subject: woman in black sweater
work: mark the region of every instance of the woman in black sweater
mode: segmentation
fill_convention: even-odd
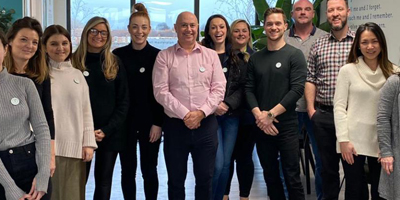
[[[52,111],[51,97],[50,76],[49,78],[48,68],[45,59],[45,52],[41,42],[41,37],[43,33],[40,23],[35,19],[28,17],[24,17],[24,18],[16,20],[6,34],[6,38],[8,41],[8,49],[7,54],[4,60],[4,65],[7,69],[9,73],[19,76],[30,78],[34,82],[39,94],[43,107],[46,119],[50,130],[51,144],[51,150],[50,173],[51,177],[54,173],[55,169],[55,153],[54,138],[55,138],[53,110]],[[50,198],[51,194],[51,182],[47,194],[42,199]]]
[[[111,194],[112,176],[117,154],[124,148],[126,139],[126,134],[124,129],[125,121],[129,106],[129,97],[126,77],[126,73],[122,64],[117,57],[110,51],[112,38],[111,38],[109,22],[104,18],[100,17],[93,17],[87,23],[83,30],[80,43],[72,58],[73,66],[82,71],[89,87],[90,98],[93,116],[96,141],[98,142],[98,149],[96,150],[95,169],[95,186],[94,199],[98,200],[103,199],[109,200]],[[90,162],[87,163],[87,177],[90,170]]]
[[[152,81],[152,72],[154,63],[157,55],[160,50],[152,46],[146,41],[151,29],[149,16],[146,9],[143,4],[139,3],[134,5],[135,12],[131,15],[128,30],[131,35],[132,42],[128,45],[114,50],[114,52],[122,61],[126,68],[128,79],[130,98],[130,108],[128,114],[128,148],[120,154],[122,173],[122,188],[125,199],[136,199],[136,185],[135,180],[137,164],[137,141],[139,141],[140,150],[141,168],[144,181],[144,185],[145,195],[147,200],[157,200],[158,186],[157,164],[161,133],[161,129],[164,114],[162,106],[156,102],[153,94]]]

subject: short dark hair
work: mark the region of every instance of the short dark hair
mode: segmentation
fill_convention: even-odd
[[[66,60],[68,60],[71,58],[72,54],[72,45],[70,33],[63,27],[59,25],[52,25],[46,28],[42,37],[43,46],[46,47],[46,45],[50,37],[54,35],[59,34],[65,36],[68,40],[70,44],[70,53],[67,57]]]
[[[287,23],[287,18],[284,11],[282,10],[284,9],[278,8],[268,8],[264,13],[264,23],[266,23],[266,19],[269,15],[274,14],[282,14],[284,22],[285,23]]]
[[[345,2],[347,9],[349,7],[348,4],[348,0],[342,0]],[[327,0],[326,3],[329,4],[327,3],[331,0]]]

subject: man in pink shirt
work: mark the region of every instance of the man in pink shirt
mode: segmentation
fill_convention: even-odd
[[[164,107],[164,111],[168,116],[164,123],[163,129],[164,133],[164,152],[168,176],[168,195],[170,200],[185,199],[185,190],[184,186],[187,172],[187,162],[189,153],[191,153],[194,167],[194,173],[196,180],[195,195],[195,199],[200,200],[211,199],[211,184],[214,168],[217,145],[217,131],[218,125],[215,117],[213,114],[218,105],[223,99],[225,92],[226,81],[217,53],[213,50],[200,46],[196,41],[198,30],[198,21],[195,15],[189,12],[182,12],[178,17],[174,27],[176,31],[178,39],[178,43],[159,53],[156,60],[153,71],[153,83],[155,99]]]

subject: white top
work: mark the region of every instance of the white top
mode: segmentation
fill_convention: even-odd
[[[367,156],[378,157],[379,151],[377,137],[377,110],[380,93],[380,89],[386,81],[386,80],[379,65],[376,71],[371,70],[364,61],[362,56],[358,58],[358,62],[357,64],[352,63],[344,65],[339,71],[334,98],[334,118],[337,140],[337,152],[340,153],[340,147],[339,142],[344,142],[349,141],[353,144],[357,154]]]
[[[94,127],[91,107],[88,86],[85,79],[80,71],[72,67],[72,66],[70,61],[60,62],[56,62],[50,59],[49,61],[51,81],[52,105],[54,114],[55,128],[55,144],[56,156],[60,156],[72,158],[82,159],[82,147],[89,147],[98,148],[95,140]]]

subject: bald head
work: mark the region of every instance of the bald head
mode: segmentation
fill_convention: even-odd
[[[197,37],[198,29],[198,22],[197,18],[193,13],[189,12],[183,12],[178,15],[176,22],[174,26],[178,38],[178,42],[182,47],[186,48],[191,48],[195,45]]]
[[[292,13],[292,18],[294,19],[295,23],[295,24],[308,25],[312,26],[312,20],[314,17],[314,13],[313,4],[308,0],[298,0],[293,4]]]

